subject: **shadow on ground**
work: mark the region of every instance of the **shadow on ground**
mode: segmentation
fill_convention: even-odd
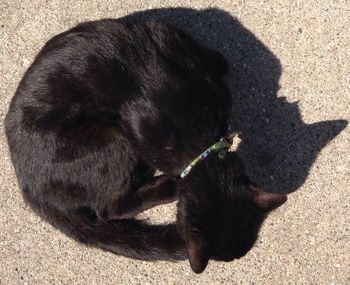
[[[238,148],[238,152],[245,162],[248,173],[256,182],[268,191],[284,193],[290,193],[296,191],[305,181],[312,165],[321,149],[346,127],[347,121],[343,120],[325,121],[312,124],[304,124],[297,103],[288,103],[285,98],[277,96],[282,68],[279,59],[236,19],[226,12],[218,9],[197,10],[184,8],[166,8],[143,11],[127,16],[146,19],[160,19],[186,31],[204,45],[220,51],[228,61],[230,66],[230,74],[226,77],[226,82],[231,91],[233,98],[233,108],[230,125],[231,131],[240,131],[241,142]]]

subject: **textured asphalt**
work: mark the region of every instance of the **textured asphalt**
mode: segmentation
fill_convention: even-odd
[[[350,284],[350,132],[346,122],[350,117],[350,2],[346,0],[289,1],[285,0],[267,1],[240,0],[226,1],[195,0],[189,1],[163,0],[122,1],[22,0],[1,0],[0,5],[0,257],[0,284]],[[235,109],[232,120],[232,128],[240,130],[242,141],[238,150],[247,165],[249,174],[269,191],[288,193],[289,201],[272,214],[265,223],[256,246],[242,259],[228,263],[211,261],[203,275],[194,275],[186,261],[177,263],[136,261],[80,246],[43,222],[24,205],[19,191],[3,131],[3,120],[20,79],[43,44],[54,35],[82,21],[111,17],[116,18],[133,13],[138,17],[160,18],[185,29],[205,45],[220,50],[229,61],[231,72],[226,81],[235,99]],[[174,220],[175,204],[156,208],[145,214],[154,224]],[[140,13],[136,12],[150,9],[158,9]]]

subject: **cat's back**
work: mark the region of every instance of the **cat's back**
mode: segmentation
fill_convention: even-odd
[[[83,23],[67,31],[55,36],[48,41],[36,56],[32,64],[25,73],[19,85],[13,101],[17,103],[17,97],[33,100],[38,104],[49,103],[49,100],[54,100],[55,105],[65,100],[69,103],[76,102],[83,103],[99,97],[109,96],[115,99],[124,92],[132,89],[133,81],[131,67],[126,60],[130,55],[130,49],[138,39],[135,35],[142,29],[142,25],[127,24],[117,20],[109,19],[100,21]],[[128,50],[128,54],[122,53]]]
[[[85,118],[93,117],[97,119],[99,113],[103,112],[108,118],[113,120],[117,119],[116,112],[121,105],[137,96],[149,96],[156,93],[166,85],[170,87],[185,80],[180,77],[192,76],[201,69],[196,68],[190,58],[183,55],[185,48],[190,48],[192,42],[184,43],[185,36],[175,29],[157,21],[140,22],[121,19],[106,19],[98,21],[83,23],[50,39],[38,54],[30,67],[23,76],[10,106],[9,116],[20,108],[19,116],[25,124],[38,129],[52,128],[56,123],[62,125],[66,119],[70,120],[80,114],[84,114]],[[179,70],[178,66],[185,66],[184,70]],[[176,61],[182,62],[174,67]],[[53,113],[56,120],[52,120]]]
[[[107,168],[100,163],[110,159],[112,164],[117,162],[125,167],[112,171],[103,171],[106,181],[116,181],[123,171],[130,172],[135,162],[135,155],[118,128],[119,116],[116,110],[128,98],[133,96],[135,89],[134,77],[125,66],[119,43],[127,44],[126,40],[119,40],[128,31],[134,32],[127,25],[115,20],[104,20],[96,22],[84,23],[49,40],[36,57],[33,63],[24,75],[11,102],[5,121],[5,130],[13,163],[19,180],[32,185],[39,185],[48,179],[66,179],[74,176],[77,181],[92,182],[84,176],[89,171],[93,172],[92,164],[97,171]],[[133,28],[138,32],[138,25]]]
[[[101,21],[83,23],[67,31],[57,35],[48,41],[35,58],[32,64],[25,73],[11,102],[5,123],[8,136],[12,136],[10,130],[23,128],[42,132],[59,128],[65,125],[75,125],[73,121],[92,121],[104,124],[115,124],[118,119],[116,110],[127,100],[133,97],[138,90],[138,81],[135,69],[135,61],[142,61],[140,55],[135,52],[143,42],[147,42],[147,36],[144,30],[144,25],[111,19],[99,20]]]
[[[5,124],[10,150],[27,148],[32,149],[36,144],[44,146],[40,152],[44,155],[53,149],[60,149],[60,157],[75,158],[77,153],[87,152],[91,149],[101,148],[131,130],[131,137],[138,137],[141,130],[148,135],[142,137],[142,141],[152,141],[159,129],[159,121],[163,124],[163,141],[153,147],[158,150],[163,149],[165,144],[169,148],[169,139],[188,132],[189,138],[218,137],[221,132],[218,127],[224,119],[228,107],[227,91],[221,81],[217,66],[221,66],[224,61],[218,54],[202,47],[182,31],[157,21],[141,21],[124,18],[116,20],[110,19],[84,23],[54,37],[47,42],[25,74],[11,103]],[[170,146],[174,151],[168,155],[171,159],[185,151],[174,146]],[[28,137],[36,142],[27,145]],[[208,142],[201,140],[204,146]]]

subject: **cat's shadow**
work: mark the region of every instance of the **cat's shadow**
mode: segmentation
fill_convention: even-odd
[[[218,9],[195,10],[186,8],[165,8],[144,11],[135,13],[129,16],[147,19],[160,19],[186,31],[204,45],[219,51],[224,55],[230,66],[230,73],[226,78],[226,82],[231,92],[233,99],[233,106],[232,119],[230,123],[231,130],[240,132],[241,142],[237,151],[244,160],[249,176],[266,190],[281,193],[290,193],[296,191],[305,181],[312,165],[321,149],[347,126],[347,120],[324,121],[312,124],[304,124],[297,103],[289,103],[285,98],[277,97],[282,69],[279,59],[259,40],[236,19],[226,12]]]

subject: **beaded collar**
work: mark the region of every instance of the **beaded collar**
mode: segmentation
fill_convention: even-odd
[[[217,152],[220,159],[224,159],[226,154],[231,146],[233,141],[233,136],[227,136],[229,137],[224,137],[214,144],[207,149],[197,157],[181,172],[180,176],[181,178],[185,178],[190,172],[194,166],[195,166],[201,161],[205,160],[208,156],[209,154],[213,152]]]

